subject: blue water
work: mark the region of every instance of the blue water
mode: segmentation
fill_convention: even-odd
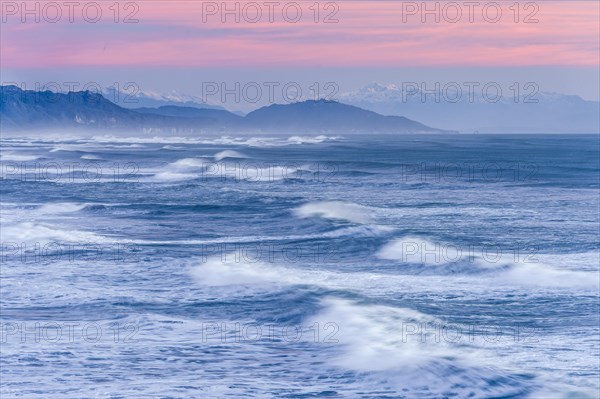
[[[600,145],[598,136],[455,136],[210,138],[96,137],[81,139],[2,138],[1,396],[5,398],[543,398],[596,398],[600,393],[599,243]]]

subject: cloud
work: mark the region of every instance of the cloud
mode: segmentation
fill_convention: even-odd
[[[235,15],[227,16],[229,23],[222,23],[220,14],[207,16],[203,23],[202,2],[178,2],[176,7],[162,2],[144,2],[135,16],[140,22],[132,24],[116,23],[108,16],[94,25],[84,21],[51,23],[21,23],[18,16],[9,17],[7,23],[2,23],[2,53],[0,61],[4,67],[145,66],[168,67],[257,66],[373,66],[598,66],[599,39],[598,10],[595,4],[586,1],[541,3],[535,16],[539,23],[515,23],[513,14],[503,2],[503,18],[497,23],[487,22],[476,12],[474,23],[467,22],[465,14],[461,23],[451,23],[443,20],[436,24],[431,16],[423,24],[419,15],[406,16],[404,23],[401,6],[396,2],[341,2],[335,16],[339,23],[321,23],[332,10],[321,10],[317,24],[309,7],[313,2],[300,2],[304,15],[298,23],[287,22],[276,12],[273,24],[266,15],[257,23],[246,22],[241,14],[239,23],[233,22]],[[530,11],[521,10],[519,18],[523,19]]]

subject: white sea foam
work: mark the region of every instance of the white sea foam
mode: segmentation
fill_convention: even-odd
[[[38,212],[46,214],[56,214],[63,213],[78,212],[90,204],[84,203],[49,203],[41,206],[37,209]]]
[[[58,203],[34,204],[1,204],[2,227],[0,231],[1,241],[5,243],[11,243],[26,244],[30,247],[36,244],[44,245],[50,243],[101,243],[108,242],[108,238],[93,232],[79,230],[55,224],[55,220],[78,217],[75,214],[91,204],[84,203],[56,202]]]
[[[502,358],[491,360],[489,351],[477,341],[473,341],[461,331],[462,327],[455,325],[449,326],[441,320],[409,308],[364,304],[344,299],[328,297],[322,300],[322,310],[307,321],[307,325],[317,325],[323,330],[321,338],[328,346],[326,350],[332,355],[325,358],[327,364],[346,370],[351,370],[366,376],[370,384],[382,387],[393,387],[403,390],[407,397],[445,397],[445,392],[451,392],[458,397],[513,397],[522,390],[525,380],[509,377],[504,369],[514,369],[515,365]],[[501,379],[508,382],[493,385],[488,382]]]
[[[202,169],[211,164],[211,162],[205,159],[199,158],[183,158],[171,163],[167,165],[159,171],[152,169],[153,174],[146,179],[153,182],[175,182],[191,180],[201,177]]]
[[[511,267],[501,273],[500,277],[505,280],[515,284],[519,284],[537,286],[562,287],[583,287],[600,289],[600,283],[598,279],[598,273],[556,269],[550,266],[539,263],[527,263],[521,262],[519,263],[513,263]]]
[[[146,147],[142,144],[138,143],[132,143],[134,144],[116,145],[108,145],[105,147],[112,148],[124,149],[137,148],[142,148]]]
[[[33,161],[38,159],[41,157],[34,155],[17,153],[15,152],[1,152],[0,155],[0,159],[1,161],[10,162],[10,161],[17,162],[22,162]]]
[[[336,339],[343,350],[331,360],[334,365],[347,369],[370,372],[397,369],[405,373],[425,366],[432,362],[445,362],[447,358],[464,358],[469,355],[469,350],[464,347],[459,351],[448,342],[433,336],[433,328],[428,334],[422,328],[423,324],[439,325],[440,321],[415,310],[379,305],[360,305],[348,300],[336,298],[325,298],[322,302],[323,310],[311,318],[309,324],[317,322],[321,325],[331,322],[337,331],[334,335],[332,327],[329,340]]]
[[[316,144],[328,141],[335,141],[341,139],[341,136],[337,136],[329,137],[324,135],[320,135],[315,137],[301,136],[293,136],[288,138],[287,141],[294,144]]]
[[[438,265],[445,264],[460,260],[462,256],[461,249],[451,245],[436,243],[420,237],[412,236],[407,236],[402,238],[394,240],[383,246],[375,255],[381,259],[390,260],[398,260],[408,263],[416,263],[428,265]]]
[[[85,154],[81,156],[80,159],[89,160],[102,160],[102,158],[100,156],[92,154]]]
[[[261,148],[265,148],[278,147],[284,145],[280,139],[276,138],[261,137],[239,138],[232,138],[226,137],[222,138],[220,143],[214,143],[217,144],[244,145],[250,147]]]
[[[237,151],[231,150],[225,150],[220,152],[219,152],[214,155],[214,158],[217,162],[227,158],[247,158],[249,157]]]
[[[192,269],[192,276],[201,284],[210,286],[255,285],[288,284],[299,283],[300,281],[294,271],[261,262],[250,262],[239,259],[239,254],[223,254],[223,256],[217,256],[209,258]]]
[[[90,232],[67,229],[43,223],[26,222],[13,225],[3,226],[1,233],[1,241],[4,243],[15,243],[32,245],[37,244],[44,245],[50,243],[64,242],[65,243],[100,243],[107,242],[106,238]]]
[[[476,273],[493,278],[495,282],[522,285],[558,287],[586,287],[590,288],[599,287],[597,272],[579,271],[558,268],[541,262],[536,256],[528,256],[511,252],[503,253],[497,248],[491,253],[486,255],[484,250],[477,251],[473,247],[465,248],[458,245],[433,241],[417,236],[406,236],[387,243],[375,254],[379,259],[399,261],[407,265],[422,265],[436,274],[471,274]],[[569,258],[570,253],[561,256]]]
[[[86,150],[94,149],[98,149],[98,146],[90,144],[85,142],[80,142],[82,143],[74,144],[65,144],[54,146],[49,152],[53,153],[56,152],[70,152],[81,151],[86,152]]]
[[[302,261],[294,261],[290,264],[289,259],[280,263],[269,260],[273,253],[266,250],[261,253],[253,252],[247,256],[242,252],[235,252],[223,253],[203,259],[199,258],[193,261],[190,272],[195,281],[202,285],[213,286],[233,286],[252,287],[271,290],[277,287],[293,285],[311,285],[331,290],[347,290],[375,295],[387,295],[415,287],[415,282],[429,288],[430,282],[425,281],[419,276],[409,276],[372,272],[339,272],[311,266],[314,262],[308,260],[305,265]],[[222,243],[224,241],[207,241],[194,243],[206,245]],[[434,289],[439,289],[435,284]]]
[[[192,180],[198,177],[198,174],[189,173],[185,173],[169,171],[166,171],[155,174],[149,178],[150,181],[159,182],[176,182]]]
[[[208,160],[200,158],[183,158],[171,163],[167,167],[170,169],[180,170],[187,169],[193,169],[202,168],[210,164]]]
[[[150,180],[155,181],[182,181],[200,177],[207,178],[234,179],[238,181],[263,182],[274,181],[297,178],[298,169],[287,166],[279,166],[275,165],[266,167],[260,167],[254,164],[242,164],[234,162],[227,162],[215,163],[206,158],[184,158],[168,164],[164,169],[153,174]],[[216,155],[222,156],[226,158],[243,155],[233,151],[225,151]]]
[[[259,182],[257,181],[271,182],[280,180],[297,178],[297,168],[286,166],[271,166],[262,168],[253,164],[223,163],[208,171],[206,175],[208,177],[223,177],[232,178],[238,181]]]
[[[314,217],[314,216],[321,217],[326,219],[343,220],[361,224],[366,224],[372,221],[368,208],[362,206],[354,203],[338,201],[323,201],[321,202],[311,202],[303,205],[295,209],[294,212],[297,217],[303,218]]]
[[[44,222],[53,217],[61,217],[65,214],[78,212],[90,204],[84,203],[58,203],[36,204],[29,204],[23,203],[19,204],[7,203],[0,203],[0,218],[3,230],[11,225],[16,225],[23,222]]]

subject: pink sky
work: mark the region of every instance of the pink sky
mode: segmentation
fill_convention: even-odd
[[[475,10],[475,23],[468,22],[467,8],[462,5],[463,21],[455,23],[445,22],[435,23],[430,15],[428,23],[422,23],[420,14],[406,16],[407,22],[403,22],[401,2],[379,1],[338,1],[337,23],[314,23],[314,12],[309,8],[315,1],[296,1],[301,7],[304,17],[297,23],[286,22],[281,16],[281,7],[292,2],[282,1],[275,11],[275,22],[269,22],[267,14],[257,23],[235,22],[232,15],[227,23],[221,23],[221,13],[206,16],[207,22],[203,22],[203,3],[199,1],[137,1],[140,10],[134,15],[140,22],[131,24],[115,23],[110,1],[100,1],[104,15],[98,23],[87,23],[81,17],[81,10],[75,11],[76,23],[69,23],[65,9],[60,23],[45,22],[35,23],[31,14],[27,23],[21,23],[21,9],[14,16],[4,1],[0,61],[4,68],[33,67],[124,66],[184,67],[299,66],[358,66],[599,66],[600,50],[599,4],[594,1],[538,1],[537,23],[514,23],[514,12],[508,8],[515,1],[501,1],[503,17],[496,24],[483,20],[480,7]],[[320,21],[334,9],[332,5],[324,11],[325,1],[321,2]],[[521,20],[534,9],[522,9],[527,2],[519,2]],[[134,8],[124,9],[125,2],[121,2],[120,20]],[[262,1],[257,1],[265,14],[267,9]],[[212,3],[220,6],[222,1]]]

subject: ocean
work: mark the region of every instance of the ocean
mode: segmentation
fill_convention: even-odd
[[[600,140],[595,135],[424,135],[352,137],[144,137],[131,135],[78,138],[2,138],[1,243],[1,325],[0,395],[5,398],[596,398],[600,393]]]

